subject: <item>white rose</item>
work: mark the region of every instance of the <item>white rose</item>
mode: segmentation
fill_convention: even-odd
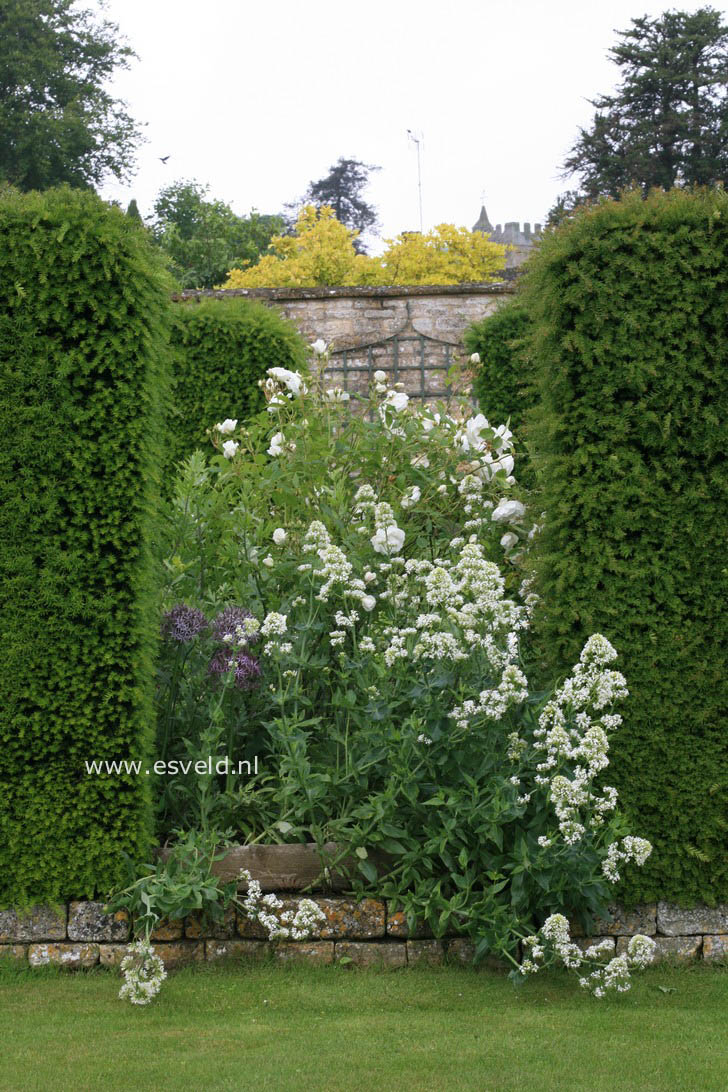
[[[516,500],[509,500],[503,499],[493,511],[491,517],[493,521],[500,522],[514,522],[525,516],[525,508],[523,504]]]
[[[421,497],[421,491],[419,486],[414,486],[409,491],[402,499],[401,503],[403,507],[407,508],[413,505],[419,501]]]
[[[222,423],[218,423],[213,427],[222,434],[228,434],[233,432],[237,426],[239,420],[235,419],[225,419]]]
[[[270,447],[266,450],[268,454],[275,457],[281,454],[284,451],[285,437],[282,432],[277,432],[271,439]]]
[[[465,452],[472,450],[479,451],[484,450],[485,442],[481,436],[481,430],[490,428],[487,418],[482,414],[477,414],[476,416],[469,419],[464,423],[464,429],[459,433],[458,438],[461,446]]]
[[[376,383],[375,388],[376,393],[381,394],[387,391],[386,383]]]
[[[271,376],[283,385],[294,395],[307,392],[307,388],[300,373],[291,371],[283,368],[276,367],[268,369],[267,374]]]
[[[478,351],[471,354],[469,359],[472,364],[480,364],[480,357]]]
[[[397,413],[406,409],[409,401],[409,397],[405,392],[399,391],[390,391],[383,405],[389,405],[393,407]]]
[[[385,372],[381,370],[378,370],[374,372],[373,378],[376,383],[381,384],[387,383],[386,382],[387,377]]]
[[[429,468],[430,464],[428,457],[426,455],[422,454],[410,460],[410,465],[416,468],[422,468],[426,469]]]
[[[286,541],[287,537],[287,532],[282,528],[276,528],[273,533],[272,537],[273,541],[276,545],[282,545]]]
[[[231,440],[228,440],[223,444],[222,449],[225,458],[232,459],[236,453],[239,447],[239,443]]]
[[[518,536],[511,532],[508,532],[501,537],[500,544],[508,551],[518,544]]]
[[[361,604],[363,608],[367,611],[373,610],[376,604],[376,598],[371,595],[364,595],[361,599]]]
[[[376,574],[371,571],[367,571],[364,575],[364,579],[366,583],[370,583],[376,580]]]
[[[267,406],[267,410],[269,413],[273,413],[287,404],[286,398],[281,394],[277,394],[272,397]]]
[[[425,433],[429,433],[436,425],[440,424],[441,418],[439,413],[434,413],[433,417],[422,417],[422,427]]]
[[[325,392],[325,400],[335,402],[345,402],[350,400],[350,394],[341,388],[328,388]]]
[[[273,567],[274,563],[274,559],[268,554],[266,557],[262,559],[262,564],[268,567]]]
[[[399,553],[403,546],[405,538],[405,532],[396,525],[391,525],[386,528],[380,528],[370,540],[375,552],[389,555]]]
[[[327,347],[327,343],[319,338],[315,342],[311,344],[311,348],[316,355],[322,355],[326,353]]]
[[[494,441],[497,447],[500,449],[505,446],[511,446],[510,441],[513,435],[512,431],[508,429],[506,425],[500,425],[494,431]]]

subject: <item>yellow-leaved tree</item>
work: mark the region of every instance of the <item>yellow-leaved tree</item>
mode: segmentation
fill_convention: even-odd
[[[379,283],[395,285],[416,285],[420,284],[443,285],[492,280],[505,266],[505,246],[490,242],[482,232],[474,232],[448,224],[440,224],[428,233],[409,232],[400,234],[395,240],[386,240],[388,246],[379,260],[384,277]]]
[[[353,243],[359,232],[350,230],[337,220],[332,208],[323,205],[320,209],[308,204],[299,213],[294,235],[273,237],[270,243],[273,254],[264,256],[257,264],[245,269],[231,269],[223,288],[334,285],[347,285],[377,283],[376,276],[378,272],[376,260],[357,253]]]
[[[442,285],[494,280],[505,264],[505,247],[491,242],[483,234],[443,223],[427,233],[403,233],[393,240],[386,240],[387,248],[380,257],[371,257],[357,253],[353,245],[358,233],[347,228],[336,219],[332,208],[308,205],[301,210],[292,236],[273,236],[270,245],[273,254],[263,256],[257,264],[243,269],[232,269],[222,287],[227,289],[256,287],[336,285]]]

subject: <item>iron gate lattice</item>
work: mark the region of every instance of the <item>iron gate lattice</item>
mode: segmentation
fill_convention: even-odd
[[[410,398],[420,398],[423,403],[429,400],[449,400],[455,392],[446,386],[444,378],[459,358],[458,345],[414,331],[398,333],[354,347],[332,350],[325,372],[325,377],[349,393],[367,395],[375,370],[385,371],[389,386],[401,382]]]

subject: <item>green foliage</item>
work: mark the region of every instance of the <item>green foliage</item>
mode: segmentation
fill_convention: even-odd
[[[586,199],[606,195],[617,198],[622,190],[637,184],[646,193],[652,186],[667,189],[676,185],[716,185],[726,178],[728,159],[725,134],[728,123],[728,97],[725,74],[728,63],[728,30],[719,11],[706,6],[694,12],[668,11],[651,20],[647,15],[633,19],[631,28],[618,34],[621,40],[611,51],[611,57],[621,69],[622,81],[615,95],[600,96],[591,103],[597,108],[591,130],[582,130],[564,164],[565,177],[578,174]],[[574,203],[574,193],[564,194],[548,217],[555,224]]]
[[[65,183],[78,187],[99,186],[110,174],[121,181],[129,177],[139,136],[135,124],[124,108],[125,104],[113,98],[105,88],[118,69],[128,68],[134,54],[119,36],[118,26],[106,19],[96,23],[93,11],[77,8],[72,0],[4,0],[0,13],[0,181],[6,181],[23,190],[42,189]]]
[[[533,358],[540,405],[533,413],[532,438],[539,457],[547,523],[537,546],[539,582],[544,605],[538,629],[551,666],[565,671],[586,635],[598,628],[620,650],[631,692],[622,729],[615,735],[613,777],[637,829],[656,844],[652,860],[623,889],[626,899],[713,900],[728,897],[727,816],[728,784],[728,689],[725,526],[728,515],[728,332],[725,307],[728,284],[728,197],[723,193],[674,191],[606,203],[579,214],[561,229],[546,235],[527,275],[524,301],[534,321]]]
[[[294,327],[273,310],[258,303],[241,299],[227,300],[206,300],[198,304],[185,304],[176,308],[172,334],[173,356],[173,411],[169,456],[174,461],[185,457],[197,448],[208,446],[207,431],[216,423],[230,416],[246,421],[265,405],[258,383],[268,367],[301,368],[305,362],[306,346]]]
[[[122,850],[134,856],[146,851],[152,827],[146,778],[88,776],[85,760],[143,759],[151,745],[154,590],[150,586],[151,514],[160,459],[160,401],[166,373],[165,332],[168,284],[144,236],[129,218],[88,192],[59,189],[43,195],[4,191],[0,200],[0,361],[1,498],[0,601],[4,649],[0,696],[0,904],[87,895],[107,889],[118,876]]]
[[[154,238],[166,255],[170,271],[183,288],[212,288],[222,283],[233,266],[247,267],[256,263],[262,255],[268,253],[271,238],[283,229],[284,223],[282,216],[262,215],[252,209],[248,217],[240,217],[222,201],[206,199],[207,188],[191,181],[179,181],[161,190],[154,204],[155,219]]]
[[[481,363],[475,366],[476,373],[473,388],[481,410],[491,421],[502,422],[509,420],[518,440],[522,440],[526,413],[533,403],[534,395],[527,368],[527,345],[526,336],[529,326],[528,312],[518,298],[513,298],[493,313],[468,327],[463,338],[467,354],[478,353]]]

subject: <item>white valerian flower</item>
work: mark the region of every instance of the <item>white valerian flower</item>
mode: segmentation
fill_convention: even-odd
[[[480,364],[480,356],[478,352],[475,352],[470,355],[469,359],[471,364]]]
[[[325,354],[327,349],[327,344],[320,338],[311,344],[311,348],[316,355],[320,356]]]
[[[284,529],[279,527],[275,529],[272,536],[273,540],[276,545],[282,545],[286,541],[287,537],[287,533]]]
[[[350,394],[341,388],[335,387],[337,388],[330,388],[325,390],[325,400],[332,402],[345,402],[350,400]]]
[[[273,457],[280,455],[284,451],[285,437],[282,432],[277,432],[271,439],[270,445],[266,452]]]
[[[234,457],[239,447],[239,443],[235,441],[229,440],[223,444],[222,450],[225,458],[230,459]]]
[[[263,636],[282,635],[287,632],[287,616],[276,612],[269,612],[266,616],[261,626],[260,632]]]
[[[518,536],[511,532],[508,532],[501,537],[500,544],[508,551],[518,544]]]
[[[503,499],[493,511],[491,515],[492,520],[498,522],[515,522],[520,519],[525,515],[525,507],[520,501],[512,499]]]
[[[225,419],[223,422],[219,423],[214,426],[215,430],[222,434],[228,434],[233,432],[237,426],[238,423],[238,419]]]
[[[373,610],[376,603],[376,598],[371,595],[363,595],[360,601],[362,606],[365,610],[369,611]]]
[[[375,552],[390,555],[399,553],[404,545],[405,537],[405,532],[395,524],[378,529],[370,540]]]
[[[376,383],[382,384],[386,383],[387,376],[385,372],[381,370],[378,370],[374,372],[373,378]]]

